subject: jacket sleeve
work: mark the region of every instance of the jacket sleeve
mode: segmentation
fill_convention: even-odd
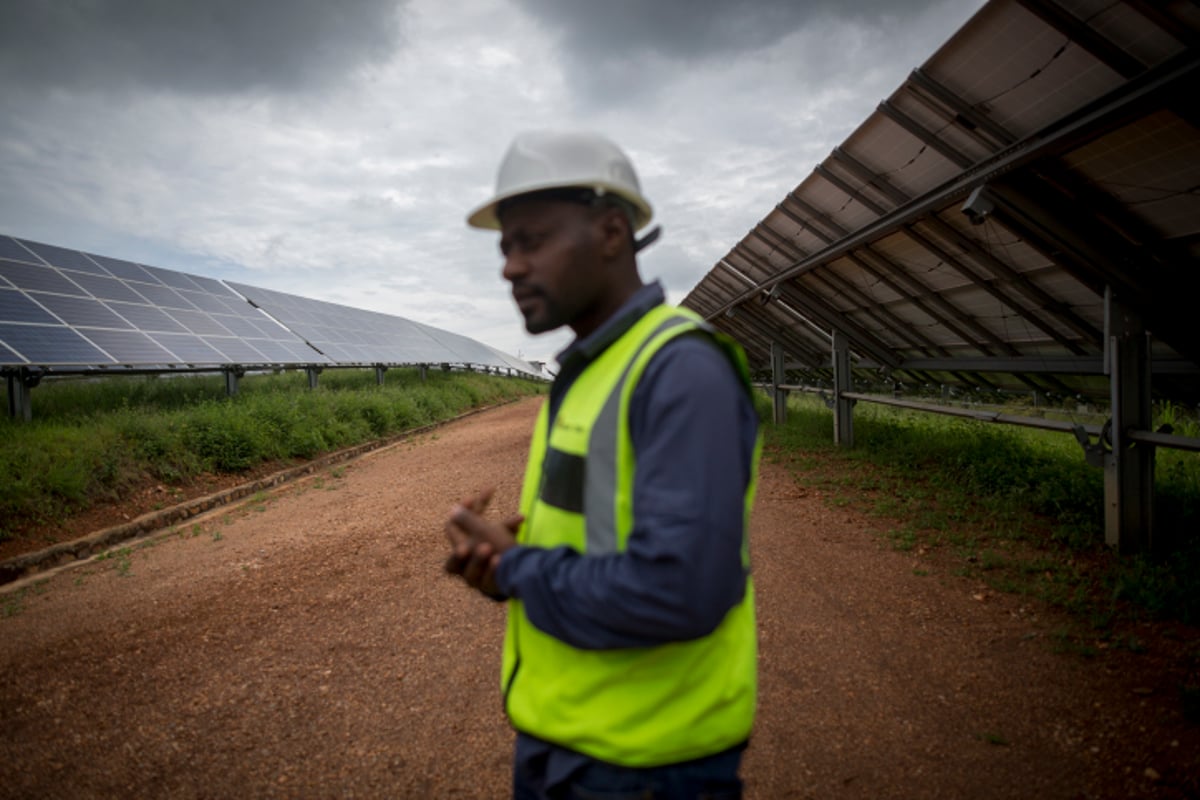
[[[541,630],[581,649],[608,649],[649,646],[708,635],[745,593],[746,575],[741,559],[745,489],[750,478],[758,422],[752,404],[723,353],[705,336],[684,336],[665,345],[651,360],[630,401],[630,431],[637,459],[633,502],[635,525],[624,552],[590,557],[569,548],[512,548],[502,558],[497,574],[498,587],[507,595],[522,600],[530,621]]]

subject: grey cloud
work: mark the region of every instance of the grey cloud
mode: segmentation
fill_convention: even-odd
[[[734,64],[758,61],[760,69],[784,68],[796,80],[810,86],[850,81],[883,57],[883,51],[901,50],[924,37],[921,29],[929,27],[935,13],[956,16],[959,10],[979,5],[981,0],[700,0],[658,0],[649,4],[638,0],[611,0],[602,4],[585,0],[513,0],[558,40],[565,75],[581,109],[642,105],[648,114],[660,113],[671,103],[670,88],[697,71],[722,71]]]
[[[7,89],[123,90],[144,87],[201,94],[223,94],[255,89],[290,91],[331,81],[357,68],[388,56],[399,43],[402,0],[89,0],[5,0],[0,5],[0,76]]]
[[[569,53],[578,60],[612,61],[651,52],[676,60],[705,59],[768,46],[807,24],[835,19],[882,25],[887,21],[910,15],[936,3],[932,0],[739,0],[658,0],[648,3],[641,0],[610,0],[602,3],[591,0],[514,0],[535,17],[562,33]]]

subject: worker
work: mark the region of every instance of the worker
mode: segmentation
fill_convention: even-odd
[[[506,713],[516,732],[513,798],[607,797],[740,798],[739,763],[752,728],[756,699],[756,637],[753,584],[749,570],[748,519],[754,492],[760,440],[745,358],[739,346],[691,312],[666,304],[662,285],[641,280],[636,255],[659,231],[635,238],[653,216],[629,158],[610,140],[591,133],[533,132],[517,136],[502,160],[494,196],[468,216],[470,226],[499,230],[505,280],[530,334],[569,326],[576,338],[558,357],[560,369],[535,424],[518,513],[499,521],[486,515],[491,489],[466,498],[452,511],[444,528],[452,549],[445,567],[486,595],[509,604],[501,683]]]

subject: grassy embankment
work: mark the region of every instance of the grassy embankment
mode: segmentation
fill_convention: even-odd
[[[791,396],[786,426],[765,425],[768,456],[789,465],[803,484],[822,487],[835,503],[857,507],[879,516],[901,521],[887,533],[892,546],[900,550],[949,555],[956,574],[981,580],[997,590],[1038,597],[1072,613],[1088,633],[1084,636],[1063,633],[1063,646],[1084,650],[1106,640],[1117,621],[1156,619],[1200,625],[1200,454],[1159,448],[1156,463],[1156,533],[1174,543],[1170,558],[1116,557],[1103,544],[1103,471],[1087,465],[1077,441],[1062,433],[991,424],[864,403],[855,408],[855,447],[846,451],[833,445],[833,415],[819,397]],[[1167,405],[1154,425],[1170,420],[1179,435],[1200,437],[1200,427]],[[769,400],[761,398],[760,415],[770,420]]]
[[[416,369],[388,370],[384,386],[376,385],[373,370],[332,370],[322,373],[318,390],[309,392],[304,372],[245,376],[235,399],[225,397],[222,376],[137,377],[44,383],[33,392],[34,422],[24,423],[2,418],[0,427],[0,539],[32,523],[54,521],[103,501],[120,500],[124,493],[151,480],[175,488],[205,473],[239,473],[269,462],[300,460],[451,418],[469,409],[543,391],[542,383],[473,373],[429,371],[423,384]]]

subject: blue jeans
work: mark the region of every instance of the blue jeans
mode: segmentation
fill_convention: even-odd
[[[739,746],[723,752],[696,760],[649,768],[627,768],[599,761],[519,733],[514,763],[513,782],[513,800],[741,800],[742,783],[738,776],[743,747]]]

